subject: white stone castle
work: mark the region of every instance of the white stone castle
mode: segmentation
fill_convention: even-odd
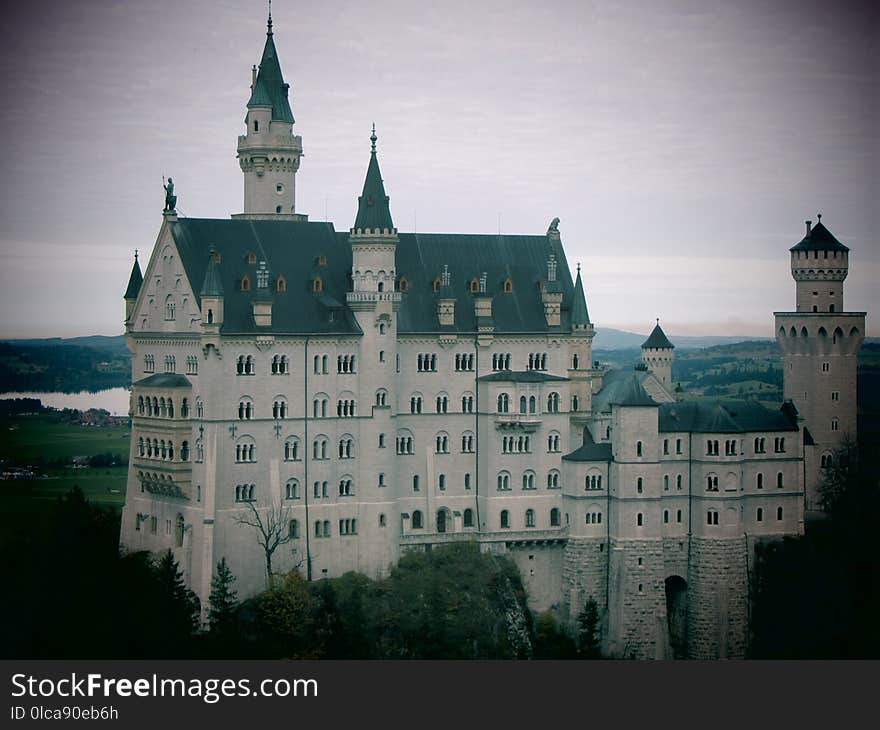
[[[842,304],[848,252],[819,221],[791,251],[798,311],[776,314],[778,338],[785,352],[785,407],[774,412],[752,402],[677,401],[672,392],[673,347],[658,324],[642,347],[643,363],[630,372],[602,369],[592,359],[593,326],[589,318],[580,271],[573,282],[555,219],[545,235],[400,234],[393,222],[378,165],[375,130],[365,181],[351,231],[337,232],[329,222],[311,222],[295,208],[295,177],[303,153],[274,44],[271,15],[262,59],[254,74],[238,156],[244,179],[244,212],[227,219],[178,218],[170,191],[161,228],[143,277],[136,258],[125,299],[127,340],[132,354],[132,448],[120,542],[127,550],[173,551],[192,587],[206,606],[214,567],[225,556],[243,596],[266,587],[266,567],[257,529],[239,523],[235,517],[257,513],[265,523],[283,520],[283,535],[291,539],[273,554],[273,571],[298,568],[311,580],[355,570],[372,577],[384,576],[403,551],[460,541],[476,541],[483,549],[506,553],[518,564],[535,610],[554,608],[571,621],[591,596],[601,606],[603,648],[617,657],[742,657],[747,649],[749,574],[755,542],[803,532],[805,510],[816,508],[820,469],[844,435],[856,431],[856,354],[864,332],[864,313],[846,313]]]

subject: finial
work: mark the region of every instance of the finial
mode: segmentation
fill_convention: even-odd
[[[579,262],[577,264],[577,273],[580,274],[581,268],[581,266]]]
[[[271,0],[268,0],[268,14],[267,31],[267,35],[273,35],[272,28],[273,24],[271,12]]]
[[[821,222],[822,214],[820,213],[817,214],[818,222],[822,223]]]
[[[375,130],[375,122],[372,125],[372,132],[370,137],[371,143],[371,152],[374,153],[376,152],[376,144],[377,138]]]
[[[139,261],[138,260],[138,251],[139,250],[135,249],[134,254],[135,262]]]

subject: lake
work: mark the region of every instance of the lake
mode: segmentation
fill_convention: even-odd
[[[127,416],[129,409],[129,389],[120,387],[94,392],[65,393],[57,392],[34,392],[6,393],[0,394],[0,399],[29,398],[39,399],[43,406],[59,409],[70,408],[86,411],[90,408],[105,409],[113,415]]]

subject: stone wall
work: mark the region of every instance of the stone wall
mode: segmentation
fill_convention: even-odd
[[[748,634],[748,578],[746,537],[723,539],[691,538],[690,568],[688,578],[688,656],[693,659],[742,658],[746,655]]]

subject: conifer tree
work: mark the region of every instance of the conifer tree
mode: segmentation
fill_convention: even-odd
[[[208,620],[211,634],[220,635],[227,633],[233,624],[235,611],[237,607],[237,592],[230,587],[236,579],[223,557],[217,565],[217,569],[211,583],[211,592],[209,598]]]
[[[579,652],[582,658],[593,659],[601,658],[598,633],[599,623],[599,614],[597,601],[591,596],[586,602],[578,617],[578,624]]]

